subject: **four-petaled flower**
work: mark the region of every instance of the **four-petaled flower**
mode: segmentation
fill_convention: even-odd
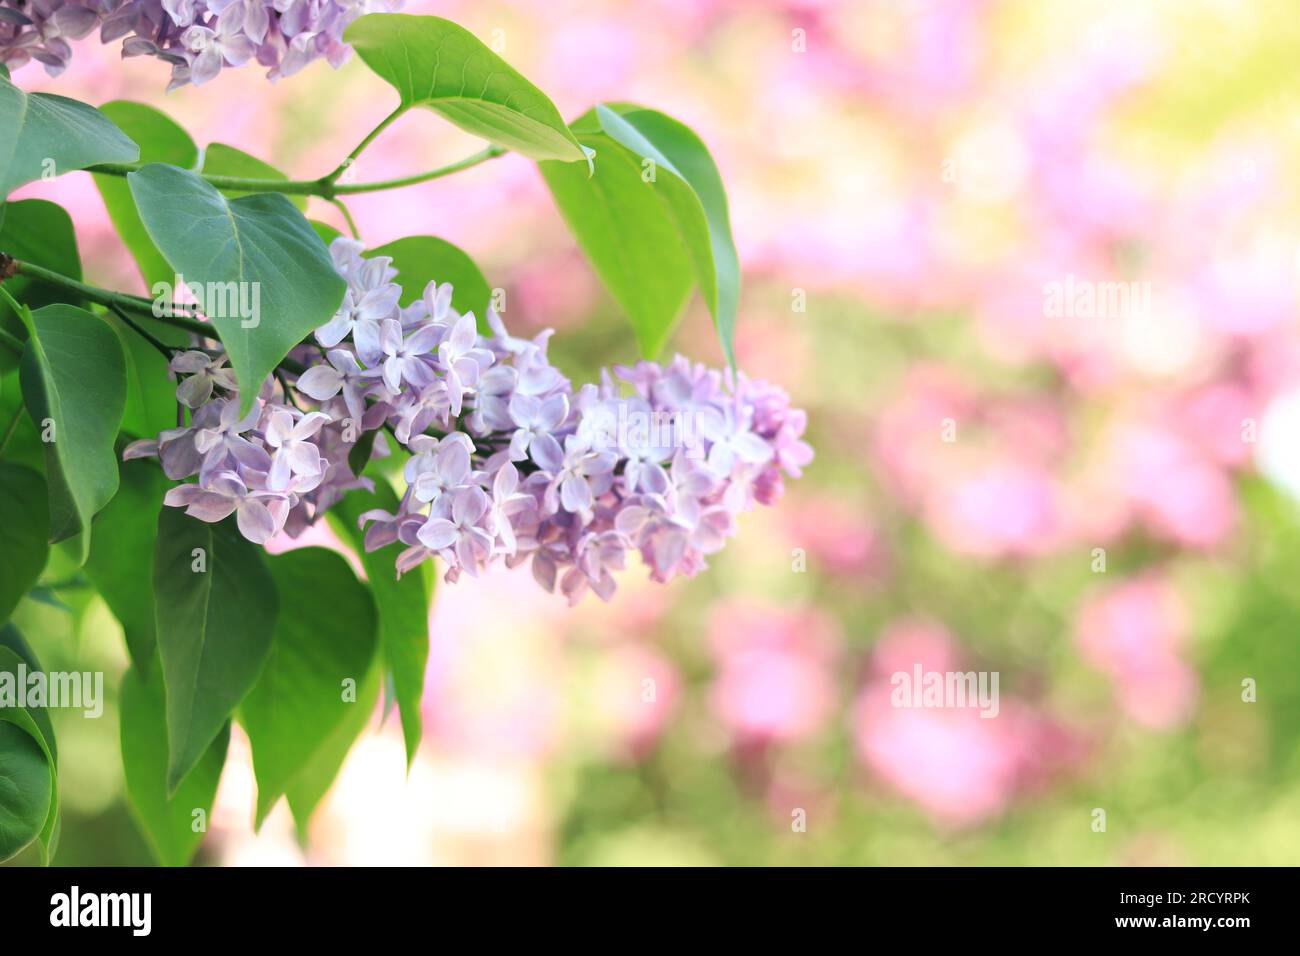
[[[211,398],[214,386],[233,391],[238,387],[233,369],[226,367],[227,356],[223,354],[215,358],[202,351],[192,350],[175,354],[169,362],[169,370],[177,374],[188,376],[178,384],[176,391],[177,400],[191,409],[197,409]]]
[[[731,405],[726,405],[721,412],[711,407],[698,415],[698,428],[702,436],[712,442],[708,455],[708,466],[718,477],[725,478],[731,475],[738,460],[746,464],[763,464],[774,456],[771,446],[750,429],[749,425],[738,416]]]
[[[569,408],[567,396],[560,392],[542,401],[532,395],[516,392],[510,400],[508,406],[509,415],[517,428],[510,439],[509,455],[512,462],[527,459],[532,442],[539,436],[549,434],[557,429],[567,417]]]
[[[270,415],[265,434],[267,444],[276,449],[271,458],[271,465],[266,485],[270,490],[302,492],[310,490],[318,485],[323,476],[320,449],[310,440],[329,419],[328,415],[318,412],[309,413],[295,423],[293,414],[286,410],[277,410]]]
[[[181,34],[180,39],[185,49],[196,55],[190,65],[189,79],[196,87],[215,78],[224,65],[241,66],[256,55],[257,49],[251,39],[239,31],[242,24],[222,17],[217,20],[217,30],[197,25],[190,26]]]
[[[609,485],[617,458],[615,452],[594,450],[578,435],[568,435],[562,450],[558,441],[550,434],[541,436],[532,442],[531,458],[551,478],[544,497],[544,510],[549,514],[557,510],[557,491],[559,505],[569,512],[582,515],[590,511],[595,497],[594,484],[602,491]]]
[[[469,477],[471,468],[469,447],[467,443],[450,439],[439,442],[435,449],[414,458],[407,464],[415,466],[407,473],[415,498],[423,503],[431,503],[440,499],[445,493],[459,488],[464,485]]]
[[[478,575],[479,566],[492,552],[493,538],[480,524],[488,510],[488,499],[483,490],[473,485],[457,490],[450,498],[450,506],[447,497],[441,497],[435,505],[433,514],[417,532],[419,542],[433,552],[454,552],[456,564],[474,576]]]
[[[360,428],[365,411],[365,393],[370,383],[352,352],[342,349],[331,349],[326,356],[329,365],[317,365],[304,372],[300,377],[297,384],[300,390],[317,401],[329,401],[342,391],[345,405],[357,428]]]
[[[359,353],[368,365],[382,351],[380,323],[390,315],[400,296],[400,288],[392,285],[380,285],[369,289],[349,287],[338,310],[333,318],[315,331],[317,341],[326,348],[333,348],[349,335],[353,337]]]
[[[409,383],[417,389],[422,389],[434,382],[436,377],[432,364],[426,358],[436,346],[443,329],[435,324],[423,325],[404,338],[401,323],[393,319],[385,319],[380,326],[380,349],[383,355],[383,381],[392,392],[399,392],[404,381]]]
[[[271,467],[271,458],[263,447],[245,438],[244,434],[255,426],[262,412],[260,400],[256,401],[248,413],[241,419],[239,415],[239,400],[237,393],[220,404],[220,415],[216,424],[211,427],[196,429],[193,440],[195,450],[204,456],[200,474],[211,474],[226,467],[231,456],[240,465],[262,472],[267,472]]]
[[[493,357],[490,351],[476,346],[477,336],[475,319],[471,312],[456,320],[449,333],[438,346],[438,357],[449,392],[451,415],[460,416],[464,393],[477,385],[481,369],[491,364]]]

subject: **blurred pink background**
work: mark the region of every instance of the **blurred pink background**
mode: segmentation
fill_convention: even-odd
[[[410,3],[464,24],[548,93],[570,119],[600,100],[640,101],[684,120],[706,140],[723,174],[745,278],[736,354],[746,372],[783,383],[809,412],[817,462],[777,508],[751,514],[709,573],[662,588],[630,568],[614,603],[568,610],[519,572],[440,587],[432,620],[423,748],[408,777],[395,718],[361,739],[303,850],[283,806],[252,835],[253,780],[245,745],[237,738],[221,792],[210,859],[221,863],[1294,862],[1300,857],[1299,699],[1275,684],[1294,672],[1294,495],[1300,492],[1300,341],[1296,327],[1300,28],[1288,3],[941,0]],[[507,322],[520,332],[553,325],[557,361],[579,379],[634,354],[630,331],[577,251],[531,162],[512,154],[448,179],[348,201],[368,245],[428,233],[459,243],[508,294]],[[325,173],[391,108],[395,95],[355,60],[336,73],[323,62],[272,86],[254,66],[165,96],[166,68],[82,41],[66,75],[50,81],[36,65],[17,72],[16,82],[98,102],[124,97],[156,104],[205,142],[235,144],[301,179]],[[428,113],[405,116],[354,167],[358,181],[416,172],[473,152],[476,141]],[[139,289],[88,175],[78,173],[25,189],[71,208],[90,281]],[[916,666],[1001,672],[1000,715],[892,707],[889,676]],[[1051,285],[1132,283],[1130,309],[1051,308]],[[707,312],[695,301],[673,342],[680,352],[721,364]],[[1275,682],[1256,704],[1241,699],[1245,679]],[[337,211],[314,199],[308,215],[338,224]],[[1106,833],[1092,827],[1096,807],[1110,813]]]

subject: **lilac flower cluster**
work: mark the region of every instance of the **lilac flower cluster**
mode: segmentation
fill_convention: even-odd
[[[98,29],[101,42],[108,43],[123,37],[122,57],[152,55],[172,64],[169,90],[192,82],[198,86],[216,77],[223,66],[241,66],[253,59],[269,69],[270,79],[291,75],[322,55],[336,68],[344,62],[351,50],[342,40],[343,30],[362,14],[400,10],[403,0],[0,0],[0,61],[14,70],[33,59],[44,64],[49,75],[56,76],[65,69],[73,51],[68,41],[82,39]]]
[[[807,418],[779,387],[695,365],[679,356],[666,366],[644,361],[575,390],[547,358],[549,330],[530,340],[510,336],[493,308],[486,311],[492,335],[479,335],[473,313],[461,315],[451,306],[452,286],[430,282],[419,299],[404,307],[390,258],[363,258],[361,244],[341,237],[331,244],[332,261],[349,286],[337,315],[289,355],[299,373],[268,378],[248,414],[240,417],[236,382],[222,352],[195,349],[174,356],[178,401],[192,410],[191,423],[128,447],[126,457],[157,456],[170,479],[198,478],[169,490],[165,502],[207,522],[235,515],[243,535],[261,544],[280,531],[298,534],[350,489],[373,486],[351,468],[349,453],[370,432],[375,456],[391,452],[390,437],[408,452],[402,472],[407,486],[395,513],[371,511],[362,516],[367,551],[399,541],[406,546],[395,559],[399,575],[437,554],[447,566],[446,580],[479,573],[496,559],[511,567],[527,562],[539,584],[576,602],[588,589],[608,600],[629,551],[638,551],[657,582],[698,572],[734,531],[736,515],[754,503],[773,504],[782,492],[783,476],[798,477],[813,453],[802,437]]]

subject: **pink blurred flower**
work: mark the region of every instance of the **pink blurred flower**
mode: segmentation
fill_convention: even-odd
[[[833,670],[839,647],[839,636],[834,622],[820,611],[767,606],[753,599],[723,604],[712,615],[709,638],[719,669],[709,698],[720,720],[731,728],[741,744],[788,742],[808,736],[823,727],[836,704],[837,694]]]
[[[881,411],[875,431],[875,447],[887,477],[894,483],[896,493],[905,501],[915,503],[924,497],[930,476],[940,470],[939,458],[952,448],[941,441],[946,421],[950,418],[959,430],[966,423],[973,421],[977,406],[977,394],[948,369],[936,364],[925,364],[912,369],[897,391],[897,396]]]
[[[681,687],[680,675],[670,660],[655,650],[638,644],[627,644],[611,649],[600,663],[595,679],[595,691],[591,710],[600,716],[603,734],[611,739],[616,750],[634,759],[643,755],[656,741],[676,709]]]
[[[1044,469],[1010,459],[990,461],[959,475],[948,475],[931,487],[925,507],[927,521],[940,539],[956,552],[986,557],[1030,556],[1048,553],[1060,544],[1064,525],[1058,490],[1051,476]]]
[[[968,826],[1001,812],[1020,789],[1049,770],[1070,748],[1068,735],[1061,734],[1051,722],[1022,703],[1001,693],[997,717],[984,718],[976,708],[905,708],[892,705],[891,674],[912,672],[917,665],[927,672],[955,670],[957,657],[952,637],[940,626],[916,621],[902,621],[888,628],[873,651],[871,671],[857,698],[851,719],[859,756],[872,771],[927,812],[936,823],[948,826]]]
[[[1195,447],[1169,429],[1150,424],[1123,425],[1114,436],[1109,462],[1134,507],[1156,533],[1188,547],[1208,548],[1221,544],[1237,524],[1238,508],[1231,481],[1219,466],[1202,455]]]
[[[1185,433],[1188,439],[1197,443],[1204,452],[1225,466],[1232,467],[1244,466],[1250,459],[1252,446],[1243,433],[1245,424],[1249,419],[1258,423],[1261,416],[1260,406],[1247,389],[1233,383],[1224,382],[1211,384],[1184,397],[1178,408],[1171,410],[1170,419],[1184,423]]]
[[[845,503],[826,496],[822,496],[797,504],[790,502],[785,510],[792,546],[806,548],[810,559],[809,567],[812,571],[854,576],[860,584],[881,575],[885,561],[883,543],[870,517]]]
[[[1114,586],[1085,602],[1076,614],[1076,641],[1084,658],[1108,674],[1115,683],[1125,713],[1144,726],[1163,729],[1181,725],[1190,717],[1198,694],[1198,676],[1180,655],[1187,634],[1186,613],[1177,591],[1159,575],[1151,574]]]

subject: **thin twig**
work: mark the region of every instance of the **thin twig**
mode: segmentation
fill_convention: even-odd
[[[166,345],[133,320],[115,301],[107,305],[119,318],[127,326],[143,338],[163,355],[168,361],[179,349],[175,347]]]
[[[284,180],[249,178],[196,173],[219,190],[245,192],[277,192],[288,195],[311,195],[330,200],[342,195],[365,193],[402,187],[440,178],[471,167],[508,152],[503,146],[491,145],[458,161],[420,173],[392,179],[366,183],[340,183],[328,176],[313,180]],[[93,173],[124,177],[143,168],[141,163],[100,164],[89,169]]]
[[[360,236],[359,230],[348,209],[341,199],[335,198],[329,200],[341,213],[352,237],[353,238],[359,240]]]

